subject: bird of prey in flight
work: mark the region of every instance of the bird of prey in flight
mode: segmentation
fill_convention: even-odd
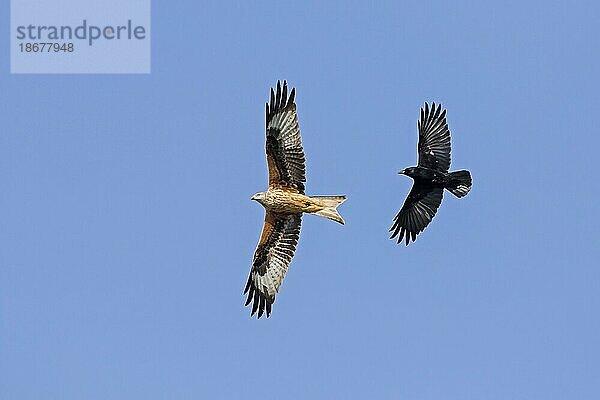
[[[412,178],[414,182],[411,190],[401,209],[394,219],[394,223],[390,230],[392,232],[391,239],[398,237],[397,242],[400,243],[405,236],[407,246],[412,238],[414,242],[418,234],[424,230],[434,217],[442,201],[444,188],[459,198],[464,197],[471,190],[472,182],[470,171],[464,170],[449,172],[451,147],[450,142],[450,134],[446,120],[446,110],[440,105],[436,106],[434,101],[430,110],[428,103],[421,109],[420,118],[417,124],[419,137],[418,144],[418,166],[407,168],[399,172]]]
[[[344,221],[336,209],[345,200],[345,196],[305,196],[305,157],[302,145],[295,103],[295,88],[292,89],[288,98],[287,81],[283,82],[283,88],[278,80],[276,91],[271,89],[270,102],[266,104],[266,154],[268,170],[268,191],[256,193],[251,199],[260,203],[266,210],[264,226],[255,252],[251,269],[244,291],[247,295],[246,306],[252,301],[252,316],[258,311],[258,319],[266,312],[266,317],[270,316],[272,305],[283,281],[294,254],[299,237],[302,213],[316,214],[344,225]]]

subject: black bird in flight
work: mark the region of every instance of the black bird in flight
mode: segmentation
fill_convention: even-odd
[[[446,110],[442,108],[441,104],[437,106],[434,101],[430,110],[428,103],[420,111],[420,119],[417,124],[419,137],[418,146],[418,166],[406,168],[398,173],[411,177],[414,182],[411,190],[401,209],[394,219],[394,223],[390,230],[392,239],[398,236],[397,242],[400,243],[405,236],[407,246],[412,238],[414,242],[418,234],[424,230],[434,217],[442,201],[444,188],[459,198],[464,197],[471,190],[472,182],[470,171],[464,170],[449,172],[451,147],[450,140],[450,134],[446,120]]]

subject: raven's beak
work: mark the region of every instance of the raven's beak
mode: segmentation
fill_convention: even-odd
[[[405,174],[405,170],[404,169],[400,171],[399,170],[398,174]]]

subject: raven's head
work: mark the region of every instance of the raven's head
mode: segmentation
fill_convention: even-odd
[[[414,176],[416,171],[415,167],[409,167],[407,168],[400,171],[399,170],[399,174],[402,174],[407,176],[412,177]]]

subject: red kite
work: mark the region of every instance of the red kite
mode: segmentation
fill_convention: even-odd
[[[345,224],[336,209],[345,200],[345,196],[315,196],[309,197],[305,195],[305,157],[302,145],[295,103],[295,88],[287,97],[287,81],[283,82],[283,90],[278,80],[276,92],[271,88],[270,101],[266,106],[266,154],[269,176],[268,191],[256,193],[252,198],[260,203],[266,210],[265,220],[261,236],[255,251],[252,267],[244,291],[247,296],[246,305],[252,302],[252,316],[258,311],[258,319],[266,312],[266,317],[270,316],[272,306],[295,252],[300,232],[302,213],[315,214]]]

